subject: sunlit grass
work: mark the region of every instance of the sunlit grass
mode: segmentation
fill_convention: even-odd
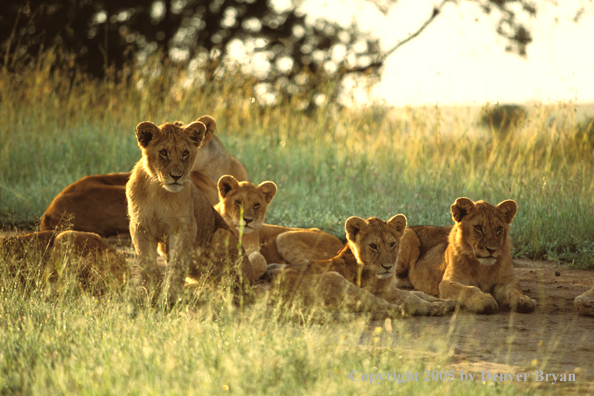
[[[98,84],[76,76],[73,83],[59,72],[50,72],[49,65],[42,62],[40,67],[17,76],[1,73],[2,97],[0,103],[0,114],[6,126],[0,130],[0,220],[5,226],[35,224],[53,197],[69,184],[86,175],[129,170],[140,156],[134,136],[135,124],[149,119],[157,123],[177,120],[190,121],[204,114],[211,114],[217,118],[219,135],[229,150],[246,165],[254,182],[273,180],[279,185],[279,192],[269,210],[268,220],[272,223],[296,226],[315,226],[342,236],[344,220],[351,215],[387,217],[397,213],[406,214],[410,224],[450,224],[449,207],[459,195],[495,204],[510,197],[519,203],[519,211],[512,228],[515,253],[538,258],[543,257],[594,266],[594,222],[590,221],[594,213],[594,138],[576,134],[579,121],[570,103],[553,106],[530,105],[528,120],[518,129],[506,135],[478,126],[478,108],[410,108],[393,110],[374,107],[367,109],[344,109],[328,106],[309,116],[288,105],[262,109],[250,97],[251,83],[236,72],[213,82],[211,91],[201,92],[183,86],[184,72],[170,70],[178,78],[146,77],[142,71],[132,75],[127,85],[109,80]]]
[[[341,109],[330,105],[309,116],[289,105],[262,109],[250,98],[251,82],[235,72],[213,81],[211,90],[201,92],[183,85],[184,72],[177,71],[148,78],[144,71],[134,72],[126,84],[110,80],[99,83],[51,70],[51,52],[37,67],[18,76],[0,73],[0,118],[0,222],[5,225],[33,226],[54,196],[67,186],[85,175],[130,170],[140,156],[133,131],[139,121],[189,121],[207,113],[217,118],[217,132],[228,149],[248,167],[252,181],[274,180],[280,189],[268,212],[269,223],[320,228],[344,237],[344,220],[352,215],[382,217],[404,212],[410,224],[452,224],[449,207],[459,195],[495,203],[511,198],[519,203],[519,212],[512,226],[515,253],[532,257],[545,257],[594,267],[594,172],[593,139],[575,133],[576,120],[571,104],[529,107],[530,116],[526,124],[505,137],[477,125],[478,108]],[[279,312],[262,302],[240,310],[220,302],[221,295],[200,306],[181,305],[168,315],[148,308],[131,317],[125,295],[110,292],[98,297],[69,282],[58,294],[48,294],[42,283],[20,284],[6,272],[6,262],[0,261],[0,394],[75,394],[305,394],[498,394],[539,393],[529,385],[499,385],[475,383],[419,381],[373,384],[349,379],[353,369],[366,374],[418,372],[455,368],[458,380],[454,346],[464,327],[472,326],[473,316],[454,316],[446,327],[433,326],[430,318],[394,320],[389,327],[377,322],[370,325],[365,316],[351,318],[344,323]],[[552,343],[520,363],[523,370],[543,367],[558,351]],[[508,357],[510,343],[484,346],[493,349],[498,357]],[[562,124],[550,121],[560,114],[570,118]]]

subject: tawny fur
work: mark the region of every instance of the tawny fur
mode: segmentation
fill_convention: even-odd
[[[48,282],[53,283],[66,274],[73,274],[80,284],[95,292],[102,291],[107,287],[120,287],[124,285],[127,279],[128,267],[124,258],[114,249],[106,244],[99,235],[93,233],[72,231],[57,232],[53,231],[42,231],[22,235],[0,238],[0,257],[4,258],[4,265],[12,266],[8,272],[14,275],[29,273],[42,265],[40,275]]]
[[[130,176],[130,172],[87,176],[73,183],[60,192],[52,201],[43,215],[40,226],[40,230],[56,230],[69,229],[81,231],[94,232],[102,236],[125,234],[129,233],[129,220],[127,216],[127,206],[125,186]],[[215,134],[216,122],[210,115],[199,117],[198,121],[203,122],[207,129],[203,144],[198,150],[193,166],[191,176],[193,180],[212,205],[216,204],[219,198],[217,184],[220,177],[227,174],[233,175],[239,180],[249,180],[248,174],[244,165],[225,150],[224,146]],[[177,122],[178,127],[184,123]]]
[[[503,201],[495,207],[483,201],[474,202],[462,196],[450,208],[455,225],[445,227],[419,226],[407,228],[404,235],[398,262],[397,273],[400,285],[411,285],[417,290],[444,298],[457,300],[465,307],[472,312],[488,314],[497,312],[500,306],[507,307],[519,312],[533,312],[536,303],[522,292],[519,282],[514,274],[509,233],[509,227],[517,211],[517,204],[512,200]]]
[[[331,311],[341,310],[349,312],[372,312],[374,319],[404,315],[443,315],[455,309],[455,301],[440,300],[421,292],[413,292],[397,289],[394,274],[400,243],[406,224],[406,217],[400,214],[391,218],[386,222],[374,217],[364,220],[358,217],[350,217],[345,224],[347,244],[334,258],[310,263],[301,269],[293,268],[285,269],[278,278],[275,289],[284,301],[300,300],[305,305],[320,303]]]
[[[575,298],[574,304],[580,315],[589,316],[594,316],[594,286],[591,289],[582,294]]]
[[[277,193],[277,186],[271,181],[263,182],[257,186],[247,181],[239,181],[231,175],[222,176],[218,184],[219,202],[214,208],[220,213],[227,223],[236,233],[242,232],[242,244],[248,255],[252,264],[254,277],[258,279],[265,273],[268,264],[287,264],[300,265],[319,260],[333,257],[343,246],[339,239],[316,228],[305,229],[270,225],[264,223],[268,206]]]
[[[191,179],[191,169],[207,128],[200,120],[183,127],[172,124],[164,124],[159,127],[150,122],[142,122],[137,126],[136,134],[143,157],[135,166],[126,188],[130,221],[130,232],[138,257],[144,285],[151,289],[160,283],[156,260],[158,243],[164,244],[168,259],[168,263],[163,284],[162,302],[168,305],[175,303],[183,292],[185,278],[189,275],[197,277],[206,275],[213,279],[219,277],[224,273],[231,273],[239,287],[253,280],[249,261],[237,248],[237,240],[224,221]],[[235,273],[231,267],[238,261],[240,266]]]

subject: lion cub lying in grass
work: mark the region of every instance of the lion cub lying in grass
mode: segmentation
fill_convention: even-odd
[[[400,316],[404,314],[413,315],[443,315],[455,310],[456,300],[441,300],[421,292],[400,290],[396,288],[395,270],[399,249],[406,224],[406,217],[400,214],[392,217],[386,222],[374,217],[364,220],[358,217],[350,217],[345,224],[347,244],[334,258],[310,263],[302,268],[287,268],[278,276],[272,289],[273,296],[287,303],[297,300],[307,307],[312,306],[314,302],[321,302],[324,307],[333,311],[340,310],[350,312],[371,312],[374,319]]]
[[[128,267],[124,257],[111,247],[106,244],[99,235],[92,233],[72,231],[42,231],[22,235],[0,238],[0,258],[3,262],[2,269],[10,276],[17,276],[23,283],[54,283],[61,279],[67,279],[69,275],[88,291],[99,292],[123,286],[127,279]]]
[[[267,269],[267,264],[278,263],[286,263],[296,265],[300,265],[326,258],[332,258],[343,246],[339,239],[316,228],[304,229],[279,226],[264,224],[268,205],[276,195],[277,187],[272,181],[264,182],[256,186],[249,182],[240,182],[230,175],[222,176],[218,183],[219,201],[215,208],[222,216],[230,227],[238,232],[243,231],[242,244],[252,264],[254,278],[259,279]]]
[[[456,299],[469,310],[476,313],[487,314],[497,312],[500,306],[506,306],[517,312],[528,313],[535,309],[535,301],[524,294],[513,272],[509,227],[517,211],[517,204],[512,200],[503,201],[495,207],[483,201],[474,202],[467,198],[462,197],[457,199],[451,207],[451,213],[456,225],[447,227],[418,226],[407,228],[404,234],[396,272],[400,286],[406,286],[410,283],[417,290],[449,299]]]
[[[594,316],[594,286],[591,289],[584,293],[580,295],[574,300],[574,304],[580,315],[589,316]]]
[[[133,168],[126,190],[130,220],[130,233],[139,261],[142,278],[147,287],[152,288],[160,284],[159,273],[156,260],[158,243],[169,256],[160,300],[166,308],[177,302],[183,292],[186,276],[198,277],[207,276],[210,284],[226,276],[231,278],[235,289],[248,284],[253,280],[249,260],[237,249],[238,241],[225,222],[192,180],[190,174],[197,153],[207,131],[204,123],[197,121],[183,127],[168,123],[158,126],[151,122],[141,122],[136,129],[136,135],[143,158]]]

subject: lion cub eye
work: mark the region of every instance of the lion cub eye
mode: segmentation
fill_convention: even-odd
[[[243,203],[239,200],[236,200],[234,201],[237,206],[241,206],[242,204]]]
[[[256,209],[260,208],[261,204],[260,203],[256,203],[255,205],[254,203],[254,209]]]
[[[168,154],[167,150],[164,149],[159,152],[159,153],[161,157],[166,159],[167,157],[168,159]]]
[[[396,243],[395,242],[391,242],[390,245],[390,249],[394,249],[396,247]]]
[[[503,228],[504,227],[500,226],[498,228],[497,226],[496,233],[497,235],[501,234],[502,230],[503,232]]]
[[[187,150],[185,150],[182,154],[182,159],[186,159],[189,155],[191,153]]]
[[[373,244],[369,244],[369,246],[373,251],[377,251],[377,247],[378,249],[377,245],[372,243]]]
[[[475,225],[474,228],[476,232],[477,230],[477,232],[482,234],[483,232],[483,230],[481,226],[479,225]]]

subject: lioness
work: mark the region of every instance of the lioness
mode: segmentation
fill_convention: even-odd
[[[575,298],[574,304],[580,315],[589,316],[594,316],[594,286],[591,289],[582,294]]]
[[[406,217],[401,214],[392,217],[386,222],[374,217],[364,220],[358,217],[349,217],[345,224],[347,244],[334,258],[310,263],[301,269],[289,267],[280,274],[274,287],[284,301],[291,301],[296,298],[301,299],[307,306],[319,301],[332,310],[341,309],[352,312],[372,312],[375,319],[404,315],[442,315],[454,310],[457,301],[449,300],[441,300],[421,292],[396,289],[395,270],[399,249],[406,224]]]
[[[106,244],[99,235],[93,233],[70,231],[57,232],[53,231],[42,231],[22,235],[0,238],[0,257],[4,262],[3,266],[10,274],[20,276],[23,281],[37,281],[41,280],[53,283],[66,274],[73,274],[80,284],[88,287],[95,291],[100,291],[107,287],[120,287],[127,281],[127,265],[124,257],[111,247]]]
[[[241,182],[231,175],[225,175],[218,181],[219,202],[215,207],[232,229],[243,232],[242,243],[250,259],[255,279],[259,279],[267,269],[267,265],[272,263],[305,264],[310,262],[332,257],[344,246],[339,239],[316,228],[304,229],[279,226],[264,224],[266,214],[268,206],[275,196],[278,188],[275,183],[270,181],[264,182],[256,186],[247,181]]]
[[[513,272],[509,227],[517,211],[517,203],[512,200],[503,201],[495,207],[483,201],[474,202],[467,198],[460,197],[451,206],[451,213],[456,225],[447,227],[418,226],[407,228],[403,238],[396,272],[399,279],[399,285],[405,286],[409,281],[415,289],[447,299],[456,299],[471,312],[486,314],[497,312],[500,305],[509,307],[514,311],[526,313],[534,311],[535,301],[524,294]]]
[[[105,237],[106,236],[129,233],[129,220],[127,216],[127,206],[125,186],[130,176],[130,172],[86,176],[68,186],[57,195],[50,204],[43,215],[40,226],[40,230],[52,230],[69,227],[74,230],[93,232]],[[242,163],[226,151],[222,143],[214,133],[216,128],[216,122],[213,117],[207,115],[201,117],[197,120],[205,124],[207,131],[202,145],[199,149],[193,165],[191,176],[194,182],[204,194],[213,206],[218,202],[217,182],[222,175],[231,174],[240,180],[249,180],[247,170]],[[176,122],[180,127],[184,123]]]
[[[225,222],[190,178],[190,172],[207,129],[204,123],[197,121],[183,127],[168,123],[158,126],[151,122],[141,122],[136,129],[136,135],[142,156],[133,169],[126,190],[130,220],[130,232],[139,261],[141,273],[147,287],[155,286],[159,280],[156,259],[158,243],[162,243],[168,256],[168,262],[163,287],[162,302],[167,307],[176,302],[182,293],[186,276],[199,277],[208,273],[209,278],[219,277],[224,273],[232,272],[236,285],[248,284],[253,280],[249,260],[237,250],[238,241]],[[229,263],[234,264],[240,260],[238,272]]]

